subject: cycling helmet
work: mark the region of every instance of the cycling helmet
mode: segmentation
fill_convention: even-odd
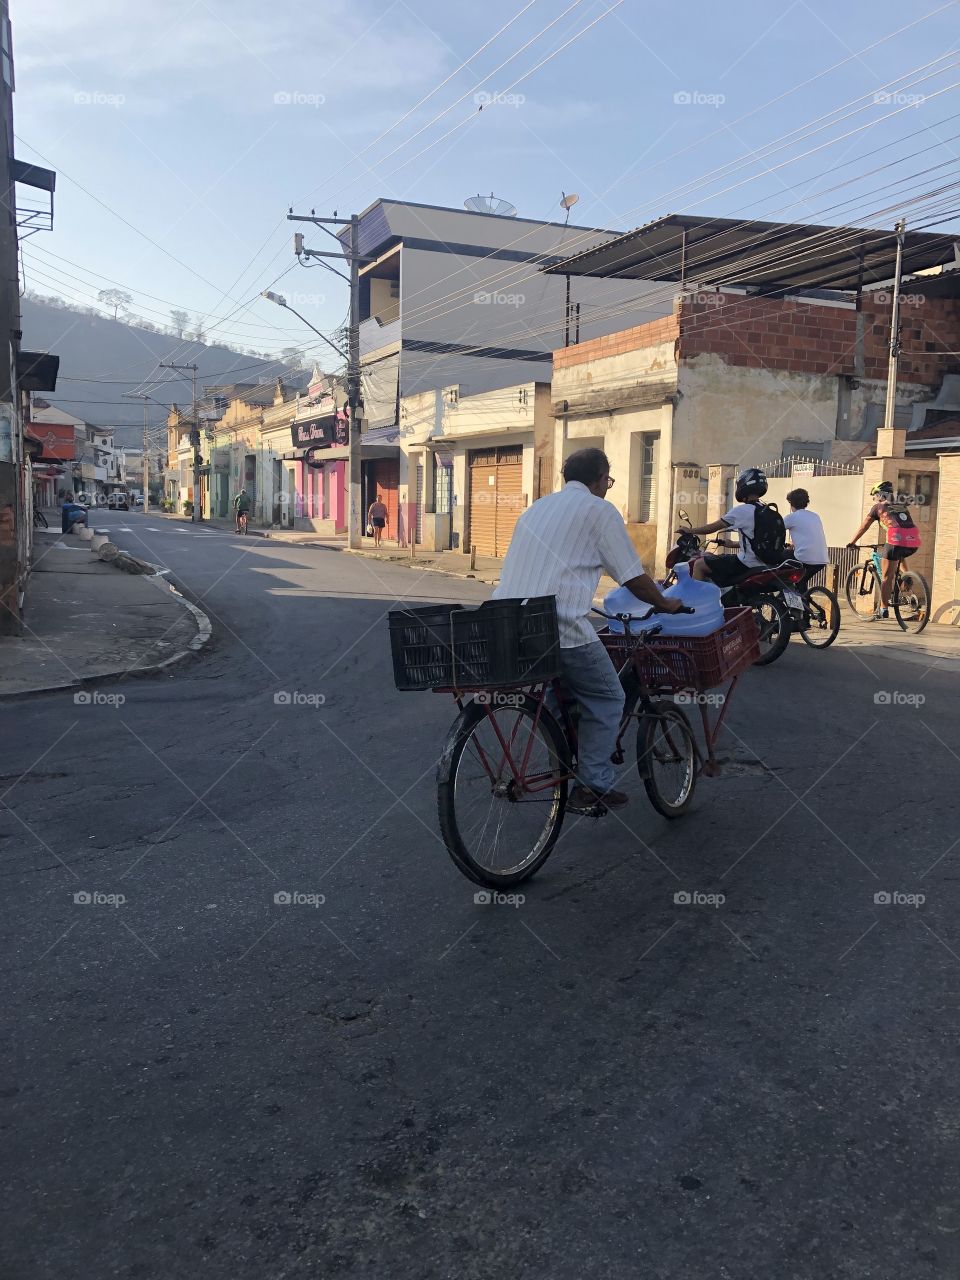
[[[752,498],[760,498],[767,492],[768,484],[765,474],[757,468],[748,468],[739,475],[736,482],[735,495],[737,501],[742,502]]]
[[[877,496],[881,494],[892,494],[894,487],[891,481],[882,481],[870,489],[870,496]]]

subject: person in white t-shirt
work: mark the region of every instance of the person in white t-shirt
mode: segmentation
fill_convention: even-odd
[[[792,510],[783,520],[793,546],[793,557],[804,565],[805,576],[798,588],[801,592],[805,590],[812,578],[824,568],[829,559],[826,537],[821,519],[816,513],[809,510],[809,494],[805,489],[799,488],[787,493],[787,499]]]
[[[711,581],[721,588],[726,588],[756,569],[768,567],[755,555],[752,545],[756,509],[768,488],[766,476],[758,468],[747,468],[737,479],[735,490],[736,503],[721,518],[707,525],[686,530],[699,536],[727,530],[737,531],[739,538],[738,555],[707,554],[694,562],[691,576],[700,581]]]

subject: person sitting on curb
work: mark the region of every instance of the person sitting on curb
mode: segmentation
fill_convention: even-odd
[[[87,509],[76,501],[72,492],[67,492],[62,507],[62,533],[70,533],[74,525],[81,524],[86,524]]]

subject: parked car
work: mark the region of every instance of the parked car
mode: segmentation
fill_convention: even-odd
[[[123,492],[115,492],[108,495],[107,502],[108,509],[123,510],[129,510],[127,494]]]
[[[144,504],[144,499],[143,495],[138,495],[135,499],[134,507],[142,507]]]

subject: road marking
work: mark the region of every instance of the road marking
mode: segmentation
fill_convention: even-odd
[[[155,532],[159,532],[160,530],[159,528],[151,527],[147,527],[147,531]]]

